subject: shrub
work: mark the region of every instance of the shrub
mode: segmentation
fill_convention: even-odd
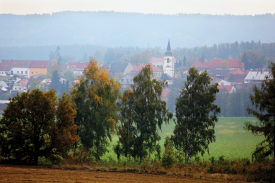
[[[173,150],[171,146],[170,140],[168,140],[165,148],[165,152],[163,154],[161,164],[165,169],[169,169],[172,168],[175,162],[175,156]]]

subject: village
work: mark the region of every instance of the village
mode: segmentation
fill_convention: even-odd
[[[247,87],[247,85],[261,83],[266,77],[270,78],[270,69],[263,68],[259,68],[251,70],[245,70],[244,64],[238,59],[231,59],[213,58],[208,62],[203,60],[197,61],[190,66],[182,66],[183,64],[175,58],[174,59],[169,40],[165,54],[162,58],[151,57],[150,64],[154,77],[163,81],[166,80],[168,84],[168,87],[163,89],[162,96],[162,100],[168,102],[170,91],[178,85],[184,83],[179,83],[178,79],[185,79],[188,74],[188,70],[192,67],[194,67],[201,73],[206,70],[212,79],[211,84],[218,83],[218,87],[220,91],[225,91],[232,93]],[[62,84],[68,82],[70,87],[76,83],[78,75],[82,75],[89,62],[69,62],[65,64],[59,64],[57,60],[47,61],[49,60],[6,60],[2,59],[0,66],[0,75],[1,79],[0,84],[1,88],[0,93],[0,100],[7,100],[18,93],[26,92],[27,90],[31,89],[31,86],[36,87],[37,83],[42,84],[50,85],[52,72],[55,70],[59,71],[60,78],[59,82]],[[109,75],[117,80],[124,89],[129,88],[133,83],[133,79],[147,64],[136,65],[135,63],[123,62],[113,62],[111,63],[100,63],[101,66],[109,70]],[[4,104],[0,104],[1,112],[5,109],[6,105]],[[63,77],[67,74],[71,75],[70,80]]]

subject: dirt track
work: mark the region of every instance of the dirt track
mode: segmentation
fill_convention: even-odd
[[[41,168],[36,168],[21,166],[8,166],[0,165],[0,182],[23,182],[27,181],[36,182],[78,182],[76,183],[85,182],[132,182],[130,183],[137,182],[158,182],[156,183],[165,182],[185,182],[189,183],[206,182],[222,182],[215,180],[205,180],[189,178],[182,177],[176,176],[160,175],[146,174],[130,173],[120,172],[108,172],[85,170],[65,170],[61,169]]]

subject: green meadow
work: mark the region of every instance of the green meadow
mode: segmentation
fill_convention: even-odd
[[[220,117],[218,122],[215,127],[216,141],[209,145],[209,153],[204,154],[204,157],[200,156],[201,160],[209,160],[209,158],[213,156],[216,159],[223,155],[227,159],[233,160],[239,158],[247,158],[251,159],[252,153],[258,143],[264,139],[264,135],[254,135],[250,132],[243,129],[244,123],[248,121],[255,124],[259,121],[253,117]],[[173,135],[173,130],[175,125],[173,121],[168,124],[162,126],[162,131],[160,131],[161,139],[160,144],[162,147],[162,153],[164,149],[163,145],[165,137]],[[118,138],[117,136],[114,136],[109,148],[109,152],[105,154],[102,158],[107,160],[110,157],[117,160],[116,155],[113,151],[113,145],[117,144]]]

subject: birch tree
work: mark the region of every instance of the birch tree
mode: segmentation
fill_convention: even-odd
[[[205,70],[202,74],[198,74],[198,70],[192,67],[189,71],[185,85],[182,89],[180,95],[176,100],[176,116],[174,134],[171,138],[177,150],[182,151],[185,155],[185,163],[188,163],[189,158],[199,153],[204,154],[206,150],[209,154],[209,149],[208,147],[209,143],[215,141],[215,132],[214,130],[215,124],[218,120],[217,115],[220,111],[220,109],[217,105],[213,104],[216,98],[216,94],[219,90],[217,87],[218,83],[211,85],[210,82],[211,79]]]
[[[90,61],[82,76],[79,76],[79,82],[75,84],[72,88],[71,92],[73,101],[76,105],[77,115],[75,119],[75,122],[79,127],[78,133],[81,138],[81,142],[85,147],[93,149],[95,152],[95,156],[97,160],[100,160],[100,156],[102,156],[107,150],[109,142],[108,140],[112,141],[112,136],[115,132],[116,125],[117,121],[116,102],[119,95],[120,84],[108,75],[108,70],[100,66],[97,62],[90,58]]]

